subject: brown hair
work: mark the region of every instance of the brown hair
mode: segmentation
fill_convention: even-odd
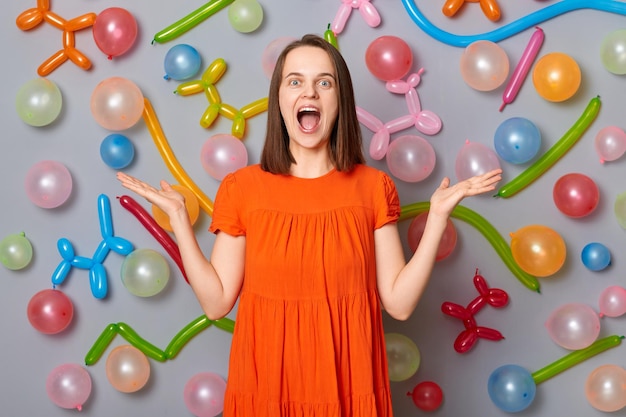
[[[289,149],[289,138],[279,105],[279,90],[282,80],[282,74],[287,54],[298,47],[309,46],[316,47],[326,51],[335,68],[337,80],[337,96],[339,112],[329,141],[329,156],[335,168],[339,171],[350,171],[357,164],[366,163],[362,148],[362,137],[357,115],[352,80],[346,63],[342,56],[334,46],[318,35],[308,34],[288,45],[279,56],[271,79],[268,100],[268,113],[265,143],[261,155],[261,166],[263,170],[277,174],[288,174],[292,163],[296,162]]]

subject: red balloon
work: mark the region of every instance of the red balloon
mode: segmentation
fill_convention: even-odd
[[[409,46],[405,41],[398,37],[392,36],[381,36],[373,41],[368,47],[366,51],[365,58],[366,64],[370,72],[376,77],[384,81],[400,80],[408,73],[412,66],[413,60],[412,52]]]
[[[72,320],[73,316],[73,304],[67,295],[58,290],[52,289],[46,289],[35,294],[28,303],[27,312],[28,319],[34,328],[44,334],[55,334],[64,330]]]
[[[577,218],[583,217],[588,215],[595,210],[599,200],[599,189],[593,180],[584,174],[576,173],[570,173],[559,178],[556,182],[553,189],[553,197],[556,207],[564,214],[570,217]]]
[[[420,409],[426,411],[433,411],[439,408],[443,400],[443,392],[439,385],[431,381],[425,381],[417,384],[414,388],[412,392],[407,393],[407,395],[411,396],[415,405]]]
[[[128,51],[134,43],[138,32],[137,23],[133,15],[125,9],[117,7],[112,7],[104,10],[98,14],[93,26],[93,37],[98,48],[111,59],[112,57],[121,55]]]
[[[456,245],[457,239],[457,233],[454,224],[449,218],[439,245],[436,257],[436,261],[442,260],[449,256],[453,251]],[[416,216],[411,223],[408,230],[408,243],[411,250],[415,252],[423,235],[428,213],[429,212],[423,212]]]

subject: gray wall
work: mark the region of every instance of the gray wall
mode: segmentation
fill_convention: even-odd
[[[183,98],[172,94],[178,83],[164,80],[163,57],[172,45],[188,42],[202,54],[203,68],[218,57],[224,58],[229,67],[217,86],[224,102],[240,107],[267,94],[268,81],[260,66],[263,49],[281,35],[296,37],[309,32],[322,34],[342,3],[336,0],[262,0],[265,16],[261,29],[245,35],[232,29],[225,9],[173,42],[151,45],[153,34],[203,4],[203,0],[158,2],[52,1],[52,11],[66,19],[116,6],[127,8],[136,18],[141,29],[133,49],[110,61],[96,47],[90,29],[76,33],[76,47],[91,59],[94,67],[86,72],[68,61],[48,76],[63,91],[63,114],[51,125],[38,128],[27,125],[16,114],[14,101],[19,87],[37,76],[36,68],[61,47],[61,31],[45,24],[25,33],[16,27],[15,18],[37,2],[4,2],[0,27],[3,89],[0,110],[4,149],[0,154],[4,196],[0,220],[0,237],[24,231],[36,251],[32,262],[25,270],[13,271],[0,267],[2,278],[0,327],[2,338],[0,403],[5,416],[62,416],[72,412],[55,406],[46,396],[45,380],[52,368],[65,363],[83,364],[85,354],[109,323],[125,322],[151,343],[163,349],[179,330],[202,313],[191,291],[171,259],[172,275],[167,289],[157,297],[139,298],[129,293],[120,282],[121,255],[111,252],[104,263],[109,279],[108,297],[98,301],[90,294],[87,271],[74,269],[60,288],[74,303],[75,317],[70,327],[58,335],[43,335],[32,328],[25,309],[34,293],[51,287],[50,277],[61,259],[56,248],[58,238],[69,238],[79,255],[90,257],[101,240],[97,207],[98,194],[106,194],[111,200],[114,231],[140,248],[152,248],[169,257],[147,231],[115,199],[125,193],[99,155],[100,141],[110,133],[95,122],[89,108],[91,92],[100,81],[115,75],[134,81],[153,105],[174,152],[185,170],[211,198],[220,184],[204,172],[199,161],[200,147],[211,135],[230,132],[231,121],[221,116],[209,130],[197,123],[207,104],[203,94]],[[384,121],[407,114],[404,97],[387,92],[384,83],[371,75],[364,62],[365,49],[379,35],[398,35],[410,45],[414,59],[412,71],[425,70],[417,90],[423,107],[437,113],[444,123],[440,133],[427,138],[434,148],[438,159],[432,176],[419,183],[398,182],[402,205],[427,200],[443,176],[455,177],[455,157],[467,139],[492,147],[494,130],[508,117],[527,117],[541,129],[544,152],[572,126],[591,98],[599,94],[603,103],[599,116],[579,142],[555,166],[524,191],[508,200],[482,196],[463,203],[482,215],[509,241],[509,234],[528,224],[543,224],[556,230],[567,243],[567,260],[558,274],[540,279],[541,295],[520,284],[484,237],[468,224],[457,220],[458,244],[452,256],[437,264],[430,285],[413,316],[404,323],[385,318],[386,330],[408,335],[421,351],[422,363],[416,374],[404,382],[393,382],[394,408],[398,417],[420,414],[406,394],[420,381],[433,380],[444,389],[445,403],[432,416],[505,416],[490,400],[486,389],[489,376],[499,365],[518,364],[533,372],[569,353],[551,340],[544,324],[553,309],[570,302],[586,303],[598,311],[599,294],[610,285],[622,285],[624,234],[613,213],[614,198],[623,191],[624,159],[600,165],[593,146],[594,135],[604,126],[624,127],[623,79],[604,70],[598,54],[605,35],[626,25],[623,15],[583,9],[551,18],[540,24],[547,35],[539,56],[556,51],[571,55],[582,68],[582,84],[575,97],[558,104],[541,99],[527,78],[516,101],[498,113],[504,86],[490,92],[473,91],[460,76],[459,61],[464,49],[446,44],[426,34],[411,20],[400,1],[373,0],[382,18],[382,25],[371,29],[355,11],[338,41],[354,75],[357,104]],[[82,412],[86,416],[189,416],[183,400],[183,386],[197,372],[210,371],[226,377],[231,334],[211,327],[189,342],[175,359],[163,363],[151,360],[151,379],[138,393],[124,394],[111,387],[104,372],[108,351],[127,342],[118,336],[101,359],[87,368],[93,381],[92,393]],[[538,386],[534,404],[519,415],[603,415],[586,401],[584,388],[587,377],[598,365],[623,363],[623,346],[594,357]],[[511,298],[505,309],[486,307],[476,316],[478,324],[500,330],[506,338],[498,342],[479,340],[469,353],[456,354],[452,343],[462,328],[460,322],[441,313],[444,300],[466,305],[478,295],[471,280],[477,267],[491,287],[504,289]],[[434,24],[456,34],[476,34],[494,30],[553,3],[537,1],[499,2],[504,15],[497,24],[486,19],[477,3],[467,3],[453,20],[441,14],[442,1],[419,1],[419,7]],[[42,209],[29,202],[22,183],[29,167],[45,158],[61,161],[71,170],[74,189],[70,200],[57,209]],[[560,176],[577,171],[592,177],[600,189],[600,204],[590,216],[578,220],[559,213],[552,199],[553,184]],[[156,184],[161,178],[176,182],[161,158],[144,123],[140,122],[124,132],[136,146],[136,161],[125,171]],[[580,251],[591,241],[603,242],[612,251],[613,263],[605,272],[591,272],[581,263]],[[266,119],[263,114],[249,120],[244,140],[252,163],[258,161]],[[532,32],[532,28],[498,42],[515,66]],[[211,219],[203,213],[195,228],[204,250],[209,254],[214,237],[206,231]],[[603,318],[600,336],[624,333],[624,318]],[[526,168],[501,161],[506,182]],[[400,224],[405,243],[409,221]],[[374,166],[387,170],[385,161],[370,161]],[[373,133],[363,127],[366,147]],[[401,133],[420,135],[414,128]]]

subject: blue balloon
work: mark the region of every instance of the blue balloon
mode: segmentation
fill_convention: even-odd
[[[604,244],[593,242],[586,245],[581,252],[582,263],[591,271],[599,271],[604,269],[610,265],[611,261],[611,255],[609,250]]]
[[[494,148],[499,157],[508,162],[515,164],[522,164],[531,160],[536,156],[541,146],[541,135],[539,130],[534,123],[527,119],[520,117],[515,117],[506,120],[499,125],[494,135]]]
[[[101,158],[105,164],[114,169],[121,169],[126,167],[133,161],[135,152],[134,146],[130,140],[126,136],[119,134],[112,134],[108,136],[101,142],[100,151]]]
[[[189,79],[199,72],[201,65],[201,58],[196,49],[189,45],[185,44],[178,44],[169,49],[164,59],[165,79],[184,80]]]
[[[497,368],[490,376],[488,382],[488,392],[491,400],[497,407],[506,412],[518,412],[524,410],[533,402],[536,392],[536,384],[531,374],[524,368],[520,366],[509,364]]]

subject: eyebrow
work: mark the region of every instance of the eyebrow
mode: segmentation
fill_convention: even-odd
[[[331,73],[321,73],[317,75],[318,78],[329,77],[336,81],[336,76]],[[302,77],[303,75],[302,73],[296,72],[293,72],[289,73],[284,77],[285,79],[294,76],[298,76]]]

